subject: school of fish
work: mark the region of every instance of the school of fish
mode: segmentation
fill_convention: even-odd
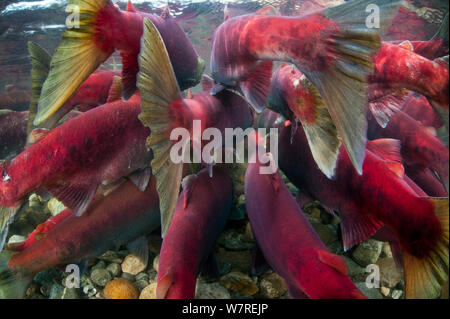
[[[160,227],[163,240],[159,259],[156,298],[194,299],[199,274],[219,275],[213,248],[230,215],[238,183],[244,183],[245,206],[255,241],[253,270],[266,264],[283,278],[291,298],[332,299],[367,299],[350,278],[344,259],[328,250],[302,211],[304,205],[317,199],[328,212],[339,216],[344,251],[372,238],[389,242],[397,266],[403,268],[406,298],[438,298],[449,277],[449,181],[448,114],[449,102],[448,13],[436,35],[428,41],[382,40],[403,1],[379,0],[354,0],[299,16],[284,16],[271,5],[251,14],[233,17],[225,10],[225,21],[213,32],[209,75],[204,74],[205,61],[199,56],[189,38],[167,8],[159,15],[137,11],[129,0],[125,11],[109,0],[67,0],[79,8],[81,28],[66,28],[53,57],[36,42],[27,43],[32,66],[30,88],[8,88],[0,98],[0,298],[22,298],[34,275],[47,268],[74,263],[86,266],[87,260],[124,244],[147,265],[148,259],[147,235]],[[203,159],[197,166],[171,160],[173,148],[181,144],[181,156],[189,149],[201,154],[208,148],[195,138],[213,128],[223,135],[229,130],[259,128],[278,129],[278,137],[249,133],[246,140],[265,151],[249,155],[239,164],[243,172],[237,181],[231,167]],[[9,228],[31,194],[58,198],[67,208],[36,227],[22,243],[7,243]],[[119,52],[123,62],[120,72],[98,69],[114,52]],[[380,11],[380,27],[367,27],[367,5],[376,4]],[[298,199],[294,198],[283,180],[282,173],[299,189]],[[189,140],[173,139],[172,132],[179,127],[189,133]],[[237,153],[221,143],[220,147],[237,157]],[[201,91],[194,93],[189,89],[201,83]],[[264,168],[273,168],[270,174],[261,173]],[[271,142],[276,142],[278,151],[274,153]]]

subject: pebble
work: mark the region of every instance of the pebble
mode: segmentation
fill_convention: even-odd
[[[121,278],[123,278],[131,282],[134,282],[135,280],[135,276],[131,274],[124,272],[121,274]]]
[[[364,281],[368,274],[366,272],[364,267],[362,267],[350,258],[343,255],[343,259],[345,260],[347,267],[348,275],[354,282]]]
[[[231,271],[239,271],[245,273],[250,273],[251,268],[252,252],[251,250],[242,251],[240,252],[232,251],[228,251],[221,247],[216,251],[216,257],[219,262],[231,264]]]
[[[40,207],[42,203],[42,201],[38,195],[34,193],[32,194],[31,194],[28,200],[29,206],[32,207]]]
[[[49,288],[49,299],[61,299],[61,297],[65,288],[65,287],[61,286],[63,285],[58,284],[54,284],[50,287]],[[43,288],[42,286],[41,288]]]
[[[9,238],[8,243],[8,244],[19,243],[23,242],[23,240],[24,242],[26,238],[25,236],[17,235],[13,235]]]
[[[112,276],[110,272],[108,270],[104,269],[94,269],[91,273],[90,277],[93,283],[99,286],[104,287],[108,282],[112,280]]]
[[[384,242],[383,245],[382,251],[383,253],[383,257],[393,258],[393,255],[391,250],[390,245],[388,242]]]
[[[402,278],[402,274],[401,270],[398,269],[393,258],[383,258],[377,261],[377,265],[379,266],[380,272],[380,284],[389,288],[393,288],[400,282]]]
[[[100,260],[98,263],[91,267],[91,271],[95,270],[96,269],[105,269],[106,265],[104,261]]]
[[[375,264],[377,261],[381,253],[383,243],[372,239],[368,239],[368,240],[358,245],[355,249],[352,254],[353,259],[361,266],[365,267],[371,264]]]
[[[80,298],[79,293],[79,289],[75,288],[64,288],[63,293],[62,291],[61,299],[78,299]]]
[[[311,219],[310,221],[312,226],[315,230],[324,244],[326,245],[330,245],[332,243],[337,241],[338,239],[335,227],[334,225],[326,225],[322,224],[322,222],[315,219]],[[320,215],[320,211],[319,209],[319,213]]]
[[[92,285],[85,285],[87,286],[83,286],[83,294],[87,295],[88,297],[92,297],[96,295],[97,293],[97,289]]]
[[[274,273],[270,273],[270,274],[264,276],[260,283],[259,288],[260,286],[260,293],[262,297],[274,299],[275,298],[279,298],[287,292],[287,288],[285,283],[284,281],[278,274]]]
[[[158,255],[154,258],[153,263],[153,268],[157,273],[158,269],[159,259],[161,257]]]
[[[58,214],[62,211],[66,209],[65,205],[61,202],[59,201],[55,198],[52,198],[48,201],[47,206],[47,207],[50,212],[52,216],[54,216]]]
[[[134,275],[136,275],[146,269],[147,265],[137,256],[133,254],[128,254],[125,258],[121,266],[122,270],[122,272],[127,273]]]
[[[379,289],[375,288],[369,288],[367,287],[365,282],[358,282],[360,283],[355,283],[355,284],[362,293],[368,297],[366,298],[373,299],[383,299],[383,297],[380,292]]]
[[[258,293],[259,289],[253,280],[247,275],[243,273],[239,272],[232,272],[220,278],[220,282],[224,287],[233,292],[241,296],[252,296]]]
[[[231,251],[242,251],[252,249],[254,245],[253,243],[247,242],[242,240],[242,234],[238,233],[235,229],[231,229],[223,232],[222,232],[217,240],[217,243],[227,249]]]
[[[403,293],[403,291],[399,290],[393,290],[391,297],[394,299],[400,299],[402,297]]]
[[[231,298],[230,294],[226,288],[219,283],[215,282],[213,283],[209,283],[199,282],[198,280],[196,287],[195,298],[198,299],[229,299]]]
[[[343,255],[344,253],[344,251],[342,243],[340,241],[336,241],[328,245],[326,245],[328,249],[331,253],[339,255]]]
[[[136,280],[134,284],[138,290],[138,291],[142,291],[143,289],[149,285],[149,281],[144,279],[139,279],[141,280]]]
[[[43,286],[47,285],[50,287],[53,283],[61,281],[62,277],[61,271],[53,267],[40,272],[35,275],[34,280],[36,282],[41,286]]]
[[[112,263],[116,263],[120,264],[123,262],[123,258],[122,258],[114,251],[107,251],[100,256],[97,259]]]
[[[140,273],[135,276],[136,281],[140,280],[144,280],[149,281],[149,275],[147,273],[143,272]]]
[[[139,299],[156,299],[156,292],[157,284],[158,283],[155,282],[151,283],[144,288],[142,290],[139,296]]]
[[[389,296],[390,292],[390,289],[386,287],[381,287],[380,290],[381,294],[386,297]]]
[[[116,277],[120,275],[122,271],[121,269],[121,265],[117,263],[110,263],[106,268],[112,275],[112,276]]]
[[[116,278],[108,283],[105,287],[103,292],[106,299],[138,299],[139,295],[138,291],[132,282],[123,278]]]

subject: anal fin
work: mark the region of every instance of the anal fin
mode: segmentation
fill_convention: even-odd
[[[55,185],[50,186],[45,189],[59,200],[77,216],[81,216],[85,212],[89,206],[95,195],[99,185],[94,179],[87,177],[79,177],[74,180],[62,181]]]
[[[339,214],[341,222],[342,235],[343,239],[344,249],[346,251],[352,247],[366,240],[376,233],[377,230],[384,225],[381,221],[370,215],[363,212],[354,212],[347,210],[343,212],[341,211]]]

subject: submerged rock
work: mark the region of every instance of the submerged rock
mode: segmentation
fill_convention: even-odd
[[[142,290],[139,296],[139,299],[156,299],[156,292],[157,284],[158,283],[155,282],[151,283],[144,288]]]
[[[123,258],[121,258],[119,254],[114,251],[106,251],[106,252],[99,256],[97,259],[112,263],[116,263],[120,264],[123,262]]]
[[[382,242],[371,239],[367,240],[356,247],[352,254],[353,259],[359,264],[364,267],[368,266],[368,265],[376,263],[381,253],[383,244]]]
[[[133,275],[136,275],[146,269],[147,265],[143,263],[143,261],[137,256],[133,254],[128,254],[125,258],[121,266],[122,270],[122,272],[127,273],[129,273]]]
[[[232,272],[220,278],[220,283],[226,288],[230,291],[240,296],[252,296],[258,293],[259,289],[255,282],[247,275],[243,273],[239,272]]]
[[[375,263],[379,266],[380,274],[380,284],[384,286],[389,288],[393,288],[401,281],[402,277],[402,273],[400,269],[398,269],[393,258],[383,258],[379,260]]]
[[[365,282],[357,282],[359,283],[355,283],[355,284],[362,293],[368,297],[366,298],[373,299],[383,299],[383,297],[380,292],[379,289],[375,288],[368,288]]]
[[[120,275],[122,271],[121,269],[121,265],[117,263],[110,263],[106,268],[112,275],[112,276],[116,277]]]
[[[104,287],[108,282],[112,280],[112,276],[110,272],[108,270],[104,269],[96,269],[92,270],[90,277],[93,283],[99,286]]]
[[[103,291],[105,298],[110,299],[138,299],[139,295],[137,288],[129,281],[123,278],[117,278],[108,283],[105,287]]]
[[[265,298],[279,298],[284,295],[287,291],[286,285],[284,281],[278,274],[274,273],[268,273],[270,274],[264,275],[259,285],[260,291],[260,295]]]
[[[195,296],[196,299],[229,299],[231,298],[230,294],[226,288],[219,283],[215,282],[216,283],[206,283],[198,281],[197,282]]]
[[[48,201],[47,206],[48,210],[51,212],[52,216],[54,216],[58,214],[62,211],[66,209],[65,205],[61,202],[59,201],[55,198],[52,198]]]

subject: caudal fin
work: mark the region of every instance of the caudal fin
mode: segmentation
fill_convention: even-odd
[[[434,211],[441,225],[441,234],[439,239],[434,248],[427,257],[420,259],[404,251],[403,255],[405,279],[406,298],[411,299],[423,299],[436,298],[440,295],[442,287],[448,280],[449,266],[449,211],[448,198],[429,198],[428,200],[432,202],[435,208]]]
[[[142,112],[139,117],[143,124],[151,129],[151,133],[147,141],[147,146],[152,147],[154,158],[151,164],[153,173],[156,178],[157,190],[159,197],[161,215],[162,235],[166,234],[173,216],[180,189],[183,167],[183,163],[174,163],[170,158],[170,151],[173,143],[170,139],[171,128],[170,105],[174,100],[181,98],[181,95],[170,60],[163,41],[157,29],[149,19],[144,19],[144,34],[141,40],[141,51],[139,59],[140,70],[138,77],[137,85],[140,91],[142,100],[141,104]]]
[[[27,134],[28,134],[37,127],[33,124],[37,111],[37,107],[42,87],[48,75],[50,68],[51,58],[50,54],[36,43],[29,40],[28,45],[28,51],[30,55],[32,67],[31,74],[32,90],[32,94],[31,101],[29,107],[29,114],[28,119]]]
[[[362,175],[362,165],[364,160],[367,126],[366,118],[368,85],[366,77],[372,72],[372,58],[381,45],[379,33],[380,29],[387,28],[396,12],[401,1],[381,0],[354,0],[338,6],[325,9],[321,14],[339,24],[339,30],[334,33],[327,45],[331,55],[335,57],[334,63],[326,71],[308,72],[303,71],[308,78],[316,86],[325,102],[345,146],[349,156],[358,173]],[[371,5],[375,5],[378,10],[379,25],[369,28],[366,23],[370,18],[370,11],[366,11]]]
[[[8,263],[11,257],[15,253],[8,251],[1,251],[0,254],[0,299],[20,299],[24,298],[25,292],[27,287],[31,280],[19,280],[14,277],[12,272],[8,267]]]
[[[86,79],[89,75],[97,69],[99,65],[107,59],[114,50],[106,47],[100,48],[95,42],[97,16],[102,9],[107,5],[112,5],[109,0],[68,0],[68,4],[76,7],[79,13],[79,21],[74,21],[74,23],[79,23],[79,27],[68,28],[62,35],[62,39],[51,60],[50,73],[43,86],[38,105],[38,111],[34,120],[34,124],[38,125],[55,113],[72,95]]]

